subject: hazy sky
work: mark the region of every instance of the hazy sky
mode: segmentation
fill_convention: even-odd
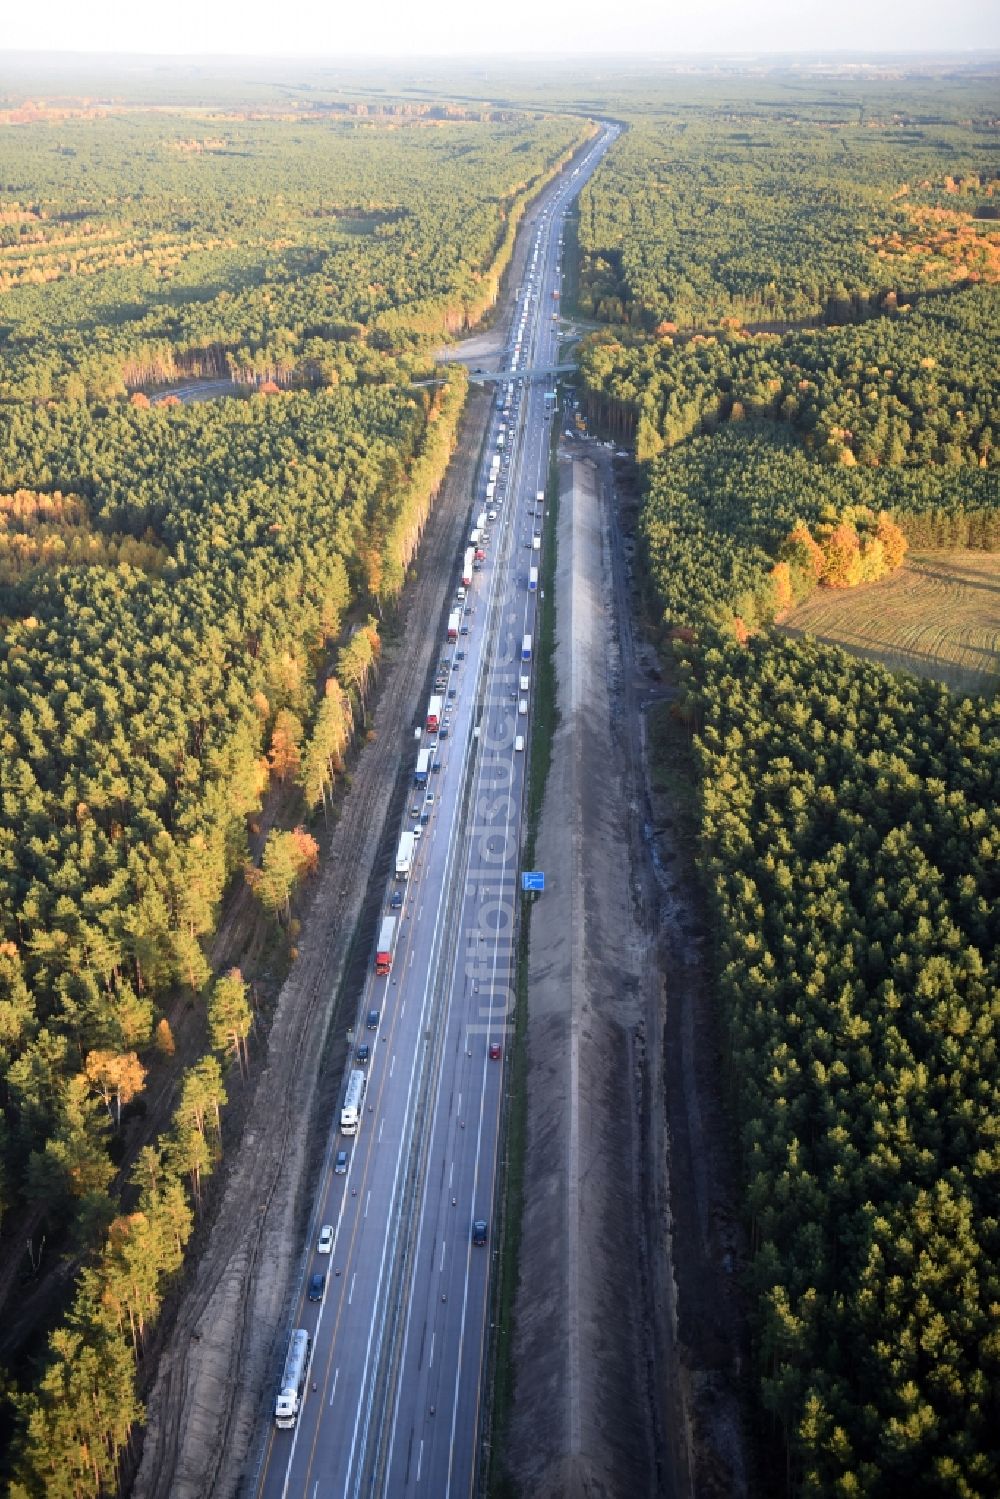
[[[995,49],[1000,46],[1000,0],[753,0],[570,0],[360,0],[33,0],[1,0],[0,45],[3,49],[110,51],[186,54],[198,53],[319,57],[482,54],[586,54],[712,51]]]

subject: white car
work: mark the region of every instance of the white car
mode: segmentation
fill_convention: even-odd
[[[317,1252],[326,1255],[331,1254],[334,1237],[334,1226],[331,1224],[324,1224],[321,1229],[317,1244]]]

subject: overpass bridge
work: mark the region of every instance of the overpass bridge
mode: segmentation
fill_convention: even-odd
[[[561,374],[576,372],[577,367],[576,363],[565,363],[556,365],[525,367],[514,370],[509,369],[493,371],[482,368],[474,368],[469,370],[470,381],[474,383],[507,383],[518,380],[535,380],[552,378]]]

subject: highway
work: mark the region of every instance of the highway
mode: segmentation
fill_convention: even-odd
[[[271,1428],[255,1492],[263,1499],[358,1499],[362,1496],[470,1496],[478,1491],[481,1474],[480,1405],[487,1347],[498,1145],[508,1018],[513,1006],[513,936],[518,895],[521,812],[530,709],[532,661],[523,659],[525,636],[533,636],[537,594],[529,585],[530,570],[539,566],[543,506],[535,498],[547,485],[552,410],[543,383],[525,378],[498,387],[468,524],[495,508],[484,558],[460,607],[463,632],[454,644],[440,643],[446,717],[440,733],[421,737],[441,766],[408,799],[403,828],[421,828],[409,879],[389,882],[383,912],[398,916],[390,974],[376,978],[374,948],[354,1040],[371,1048],[360,1130],[346,1138],[332,1119],[329,1153],[317,1194],[312,1245],[323,1223],[334,1227],[332,1253],[310,1252],[287,1330],[306,1328],[313,1342],[297,1423],[290,1431]],[[556,326],[564,211],[618,132],[606,127],[577,167],[564,172],[544,193],[523,226],[530,244],[504,362],[512,372],[552,368],[558,361]],[[306,1300],[313,1274],[327,1276],[321,1301]],[[486,1221],[486,1245],[473,1245],[473,1223]],[[279,1364],[267,1401],[271,1412],[282,1371]],[[332,1169],[339,1150],[347,1150],[346,1172]],[[404,897],[400,910],[389,906],[395,890]],[[370,1010],[378,1011],[377,1027],[366,1026]],[[460,565],[469,534],[456,547]]]

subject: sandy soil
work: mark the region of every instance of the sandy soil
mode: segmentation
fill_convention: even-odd
[[[546,870],[546,892],[533,917],[529,970],[527,1182],[515,1318],[515,1391],[507,1455],[510,1472],[523,1495],[615,1499],[620,1496],[746,1495],[748,1488],[741,1396],[744,1332],[734,1279],[741,1251],[734,1216],[728,1125],[718,1097],[718,1050],[705,994],[699,920],[690,865],[668,798],[651,799],[646,770],[645,709],[665,696],[654,650],[633,632],[632,508],[622,518],[607,450],[572,442],[560,467],[556,659],[560,716],[537,846],[537,866]]]
[[[652,970],[633,895],[625,827],[628,796],[611,698],[618,670],[606,517],[597,468],[587,459],[561,463],[557,588],[557,669],[560,716],[537,846],[537,865],[546,872],[546,892],[533,917],[529,972],[527,1186],[524,1211],[514,1353],[516,1369],[509,1456],[512,1474],[526,1495],[631,1496],[674,1492],[656,1473],[659,1420],[648,1375],[653,1349],[646,1293],[639,1163],[641,1158],[640,1071]]]

